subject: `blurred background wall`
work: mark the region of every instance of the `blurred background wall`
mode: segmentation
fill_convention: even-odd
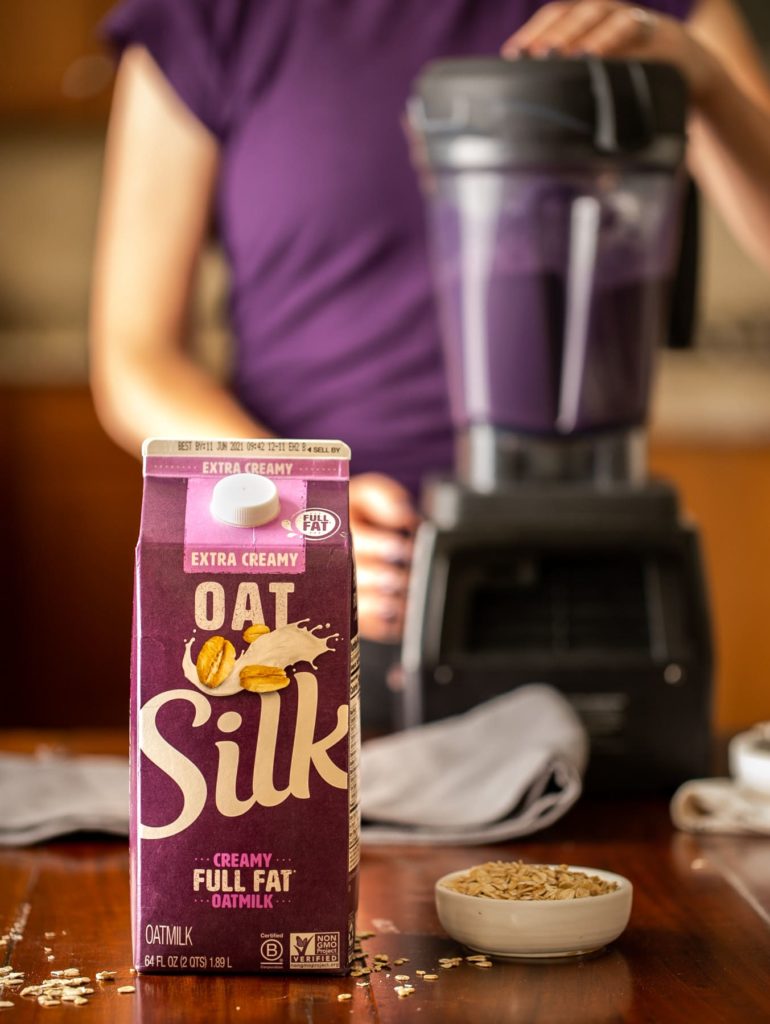
[[[89,277],[102,149],[114,68],[99,44],[97,26],[111,0],[2,0],[0,7],[0,500],[0,552],[4,686],[0,725],[123,725],[127,712],[132,569],[141,495],[139,462],[115,448],[95,420],[87,387],[86,329]],[[720,660],[715,714],[718,727],[729,730],[770,716],[770,380],[770,281],[741,254],[711,210],[705,210],[699,344],[694,351],[664,353],[655,408],[651,464],[680,484],[689,510],[702,523],[709,563]],[[214,248],[203,260],[194,342],[201,357],[220,369],[226,364],[225,274]],[[770,2],[743,0],[765,52],[770,52]]]

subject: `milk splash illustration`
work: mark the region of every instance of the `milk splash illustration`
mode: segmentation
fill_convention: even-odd
[[[202,692],[212,697],[225,697],[241,692],[248,692],[240,686],[240,671],[248,666],[257,665],[286,669],[302,662],[310,664],[313,669],[317,667],[315,663],[320,656],[328,652],[334,652],[335,648],[329,646],[329,642],[339,638],[340,633],[333,633],[326,636],[317,636],[317,631],[325,627],[321,624],[308,628],[303,625],[311,620],[306,619],[277,628],[254,639],[236,660],[232,670],[225,680],[216,688],[210,688],[201,683],[191,653],[195,638],[186,641],[182,663],[184,677]]]

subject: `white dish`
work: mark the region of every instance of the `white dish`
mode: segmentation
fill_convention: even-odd
[[[502,900],[462,894],[446,887],[446,883],[466,873],[469,869],[453,872],[440,878],[435,884],[435,899],[440,922],[450,936],[473,950],[501,958],[554,958],[587,954],[597,951],[618,937],[624,930],[630,917],[633,889],[631,882],[621,875],[595,868],[570,866],[571,870],[580,871],[617,884],[618,888],[606,894],[567,900]]]

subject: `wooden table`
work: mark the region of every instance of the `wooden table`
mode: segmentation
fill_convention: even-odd
[[[368,989],[349,978],[186,976],[135,976],[130,975],[128,856],[125,841],[80,836],[30,849],[0,849],[0,934],[16,923],[22,936],[0,949],[0,960],[26,972],[27,982],[38,982],[53,969],[76,966],[91,979],[101,969],[118,970],[118,984],[135,984],[135,994],[119,995],[116,983],[97,983],[88,1006],[45,1008],[11,994],[15,1007],[1,1012],[10,1021],[73,1019],[139,1022],[363,1022],[417,1021],[456,1024],[659,1022],[750,1024],[770,1020],[770,840],[721,838],[699,839],[672,831],[663,799],[583,801],[555,827],[519,843],[485,848],[367,848],[363,853],[358,927],[378,933],[363,944],[369,952],[410,958],[401,969],[416,985],[416,995],[399,1000],[393,977],[375,974]],[[634,907],[628,931],[608,950],[595,958],[563,963],[498,963],[489,971],[469,965],[439,971],[436,983],[421,982],[414,971],[436,968],[438,958],[464,952],[442,932],[433,906],[432,882],[444,872],[492,857],[575,863],[616,870],[628,876],[635,885]],[[30,750],[40,741],[81,751],[125,750],[125,737],[113,734],[42,734],[0,733],[0,748]],[[337,1002],[338,993],[352,993],[351,1002]]]

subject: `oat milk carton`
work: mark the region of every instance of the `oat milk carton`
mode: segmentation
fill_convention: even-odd
[[[358,666],[353,569],[347,503],[349,450],[340,442],[271,440],[148,440],[143,447],[145,486],[136,564],[131,735],[132,776],[131,825],[133,949],[136,969],[153,972],[341,972],[347,968],[353,946],[358,860]]]

